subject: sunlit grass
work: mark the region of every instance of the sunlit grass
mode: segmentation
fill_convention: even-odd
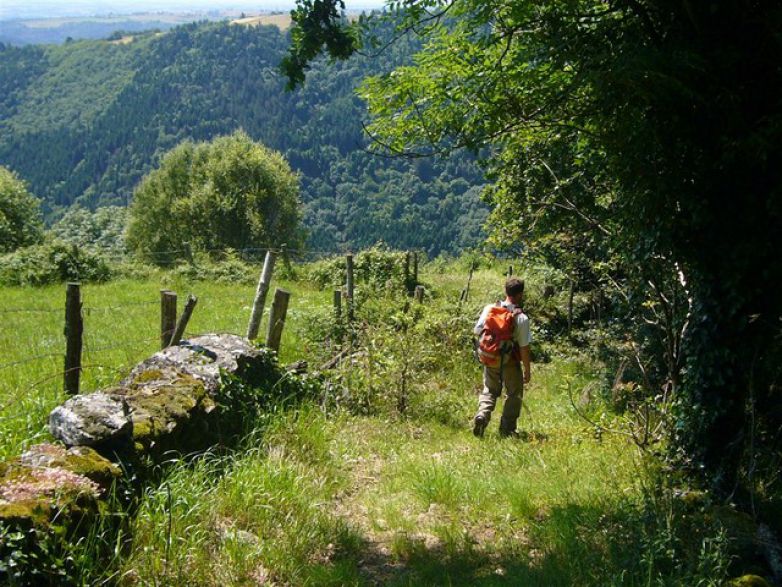
[[[365,346],[341,373],[351,393],[362,394],[372,385],[373,403],[364,412],[324,401],[292,407],[260,418],[257,429],[233,452],[170,467],[161,484],[148,488],[132,522],[129,541],[104,572],[122,584],[195,585],[640,585],[677,584],[669,541],[654,534],[654,510],[648,509],[643,486],[650,478],[634,446],[623,435],[599,434],[575,413],[569,395],[601,381],[600,367],[582,359],[558,358],[548,364],[535,363],[520,422],[522,439],[500,439],[496,416],[483,439],[473,438],[470,428],[482,375],[468,348],[451,332],[469,325],[483,304],[500,296],[502,280],[499,268],[476,270],[471,283],[472,298],[460,307],[459,296],[468,272],[452,265],[447,271],[423,271],[430,295],[421,315],[433,329],[403,331],[389,325],[387,312],[399,312],[404,302],[363,287],[358,290],[366,304],[358,314]],[[84,390],[114,383],[136,363],[158,349],[158,290],[163,287],[200,298],[188,333],[245,331],[255,287],[162,279],[85,286],[85,363]],[[11,455],[43,433],[47,411],[63,398],[60,378],[21,394],[36,378],[61,369],[61,357],[0,371],[1,399],[13,403],[1,416],[17,415],[3,423],[2,451]],[[313,335],[331,316],[331,291],[300,281],[278,283],[293,293],[282,344],[282,361],[324,359],[337,349],[335,341],[320,342]],[[62,352],[61,313],[46,314],[19,314],[1,336],[11,362],[48,348]],[[5,307],[55,308],[64,301],[64,287],[0,290]],[[409,403],[404,414],[395,409],[403,358],[417,371],[408,379]],[[699,574],[700,584],[721,584],[718,565]],[[603,409],[598,392],[593,409]],[[120,349],[96,350],[114,344]]]
[[[160,289],[177,291],[180,311],[188,294],[198,296],[198,302],[185,336],[214,332],[227,332],[245,335],[255,292],[253,285],[198,282],[170,278],[164,273],[160,280],[120,280],[102,284],[85,284],[82,288],[84,326],[81,391],[87,392],[115,384],[131,370],[133,366],[160,348]],[[0,341],[0,457],[16,454],[27,445],[47,438],[46,423],[50,411],[67,398],[63,390],[65,285],[34,288],[0,288],[2,304]],[[281,345],[281,360],[290,361],[305,357],[310,349],[300,343],[302,330],[307,328],[309,315],[329,308],[328,293],[309,288],[305,282],[272,282],[259,338],[265,340],[269,306],[276,286],[292,292],[286,325]]]

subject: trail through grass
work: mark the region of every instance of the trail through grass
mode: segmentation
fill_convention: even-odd
[[[217,483],[209,475],[209,460],[192,470],[178,469],[161,489],[151,493],[138,518],[133,553],[125,563],[125,575],[160,584],[192,584],[387,585],[545,585],[610,584],[637,553],[616,538],[627,505],[638,499],[638,473],[631,448],[616,436],[597,441],[573,414],[558,382],[575,367],[564,363],[538,368],[536,384],[528,391],[529,411],[522,416],[527,439],[500,439],[493,427],[482,441],[473,437],[468,427],[473,402],[454,402],[456,426],[430,421],[348,415],[329,417],[315,405],[274,416],[263,438],[251,439]],[[165,505],[169,489],[175,497],[172,534],[167,536],[168,516]],[[163,567],[160,552],[170,552]]]
[[[604,433],[575,415],[568,390],[601,389],[600,366],[575,352],[548,351],[553,361],[533,363],[533,383],[526,389],[520,439],[500,439],[497,431],[499,406],[484,439],[474,439],[470,429],[482,377],[469,349],[469,329],[482,304],[496,298],[503,280],[497,267],[475,271],[472,282],[475,298],[463,307],[455,303],[467,277],[451,267],[434,264],[423,274],[428,302],[420,306],[362,284],[358,292],[357,324],[352,334],[334,324],[330,289],[314,287],[305,280],[280,284],[293,293],[282,344],[282,362],[305,359],[318,366],[339,349],[338,341],[353,338],[353,353],[329,376],[330,382],[319,401],[259,415],[256,429],[235,452],[172,463],[160,484],[147,489],[125,535],[115,540],[114,560],[91,560],[88,546],[78,555],[91,562],[83,569],[84,582],[106,581],[123,585],[542,585],[606,585],[721,584],[726,572],[725,544],[706,517],[682,538],[671,499],[655,498],[649,508],[651,476],[627,437]],[[85,287],[85,391],[113,384],[136,363],[158,349],[158,290],[163,287],[200,297],[189,332],[244,332],[255,287],[161,278]],[[2,339],[7,361],[21,361],[40,352],[54,355],[0,371],[3,425],[0,452],[16,455],[25,445],[44,438],[47,412],[61,400],[62,287],[36,289],[9,288],[1,291],[5,307],[52,311],[7,313]],[[596,392],[586,408],[614,419]]]

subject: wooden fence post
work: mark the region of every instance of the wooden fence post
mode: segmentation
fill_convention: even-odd
[[[182,243],[185,256],[187,260],[190,265],[195,266],[195,262],[191,246],[189,242],[186,241]]]
[[[333,293],[333,300],[335,316],[336,321],[339,322],[341,318],[342,302],[342,293],[341,289],[335,289]]]
[[[274,350],[275,352],[279,352],[280,343],[285,321],[290,295],[290,293],[278,287],[275,291],[274,299],[270,311],[269,326],[266,346]]]
[[[419,269],[418,265],[419,261],[418,252],[414,252],[413,255],[413,280],[416,285],[418,284],[418,269]]]
[[[250,320],[248,325],[247,338],[251,340],[257,338],[266,298],[269,288],[275,262],[275,254],[272,250],[268,250],[266,255],[262,272],[258,284],[253,304]]]
[[[65,321],[64,334],[66,338],[66,352],[64,362],[64,389],[67,394],[74,395],[79,393],[83,330],[82,303],[80,295],[80,283],[67,283],[66,292]]]
[[[165,349],[169,344],[176,328],[177,316],[177,294],[169,290],[160,290],[161,300],[161,321],[160,323],[161,349]]]
[[[353,305],[354,297],[354,279],[353,254],[346,254],[346,270],[347,274],[346,278],[347,296],[347,307],[348,321],[352,323],[354,316],[354,309]]]
[[[469,298],[469,293],[474,271],[476,267],[474,262],[470,264],[470,269],[464,295],[465,303]]]
[[[176,325],[176,327],[170,341],[169,346],[177,345],[181,340],[193,311],[197,303],[197,299],[194,295],[189,295],[182,313]]]
[[[513,265],[509,265],[508,270],[507,276],[510,277],[513,275]]]
[[[415,300],[419,303],[423,303],[424,295],[424,287],[420,285],[417,285],[415,289]]]
[[[410,274],[411,268],[411,254],[408,250],[405,254],[404,271],[404,282],[406,290],[407,295],[411,295],[412,291],[410,286],[411,284]]]

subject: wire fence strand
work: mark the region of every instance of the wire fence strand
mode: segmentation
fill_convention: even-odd
[[[0,370],[32,362],[45,358],[56,357],[62,357],[64,354],[64,350],[63,352],[51,353],[46,353],[33,356],[22,359],[0,364]]]

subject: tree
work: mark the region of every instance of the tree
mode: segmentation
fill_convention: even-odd
[[[782,282],[782,163],[777,145],[782,138],[781,47],[782,9],[778,2],[759,0],[702,4],[672,0],[560,0],[542,3],[512,0],[392,1],[404,28],[424,31],[428,39],[413,65],[366,82],[363,93],[375,118],[369,129],[388,151],[409,156],[439,155],[459,146],[493,148],[489,163],[498,182],[493,194],[509,214],[494,217],[499,233],[531,226],[530,205],[575,231],[581,223],[620,254],[624,265],[652,272],[666,266],[684,289],[689,308],[682,327],[684,356],[675,361],[686,365],[677,400],[678,426],[671,447],[723,497],[736,496],[737,486],[753,491],[753,475],[773,479],[777,460],[758,458],[759,439],[766,439],[766,455],[779,454],[782,413],[777,381],[782,373],[782,344],[779,334],[782,297],[774,294]],[[600,230],[609,217],[618,230]]]
[[[299,223],[298,179],[282,156],[253,141],[241,130],[205,143],[183,142],[164,156],[160,167],[147,175],[136,190],[131,207],[127,238],[128,247],[145,258],[161,262],[184,256],[183,243],[188,242],[193,249],[218,253],[228,248],[241,249],[252,247],[278,246],[284,243],[296,247],[303,241]]]
[[[106,253],[116,256],[123,256],[126,252],[124,233],[127,223],[128,209],[117,206],[102,207],[92,212],[76,204],[68,209],[62,217],[51,228],[48,233],[57,240],[70,244],[76,245],[89,251]]]
[[[19,248],[37,243],[42,239],[43,231],[39,200],[28,192],[24,183],[12,172],[4,167],[0,166],[0,253],[13,251]]]

